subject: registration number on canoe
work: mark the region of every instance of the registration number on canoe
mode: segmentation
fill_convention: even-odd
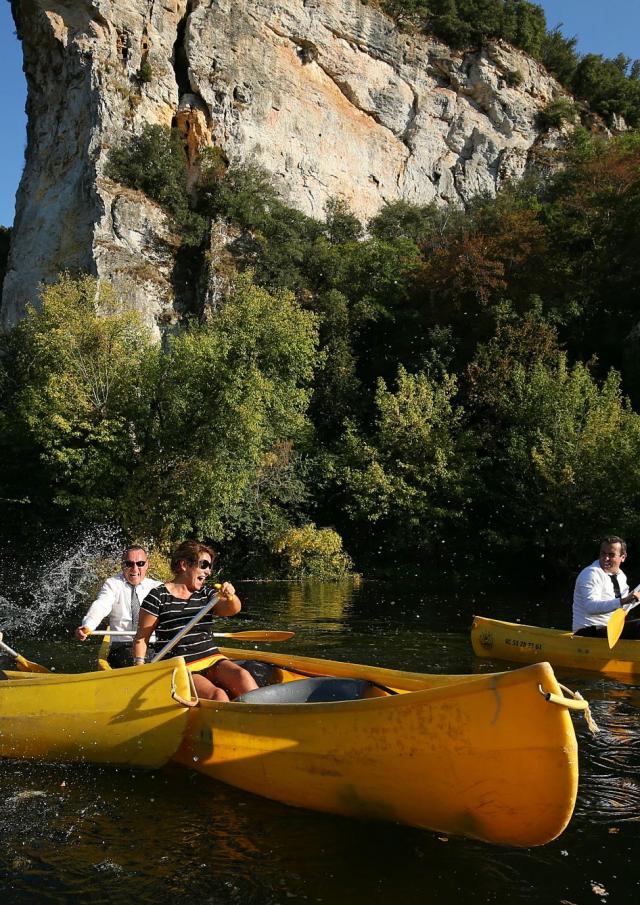
[[[543,647],[542,643],[534,642],[516,638],[505,638],[505,644],[507,645],[530,650],[541,651]]]

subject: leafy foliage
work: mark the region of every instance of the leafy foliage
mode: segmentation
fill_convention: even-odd
[[[280,536],[275,538],[272,544],[273,551],[279,558],[278,574],[288,578],[301,578],[311,576],[321,579],[337,579],[351,573],[352,565],[350,558],[342,549],[342,538],[331,528],[318,529],[312,522],[297,528],[291,528]]]
[[[577,97],[587,100],[592,108],[607,117],[614,113],[625,117],[629,124],[635,127],[640,124],[640,80],[637,66],[630,69],[631,61],[621,54],[612,59],[605,59],[601,55],[587,54],[577,65],[571,81],[571,88]]]
[[[231,288],[215,308],[179,325],[158,349],[137,317],[94,280],[67,276],[43,291],[42,307],[2,340],[0,368],[0,501],[8,524],[72,520],[103,514],[131,533],[167,543],[192,532],[224,544],[225,556],[243,575],[341,575],[353,557],[358,568],[419,571],[477,565],[506,556],[525,573],[576,566],[601,532],[626,533],[629,541],[639,543],[637,466],[640,340],[638,317],[640,193],[640,139],[634,132],[609,141],[577,128],[556,174],[533,175],[459,211],[397,202],[384,207],[365,227],[340,198],[329,201],[323,222],[290,210],[260,169],[231,167],[215,148],[203,155],[200,182],[192,187],[189,214],[231,228],[226,263]],[[184,188],[185,160],[167,149],[170,133],[153,133],[170,157],[146,173],[143,154],[126,158],[136,166],[127,178],[170,206]],[[197,270],[184,278],[197,283]]]
[[[620,393],[620,378],[613,371],[599,387],[582,362],[569,367],[566,354],[558,352],[500,369],[505,378],[494,393],[488,381],[489,394],[485,401],[491,420],[487,426],[481,474],[488,512],[484,531],[488,545],[508,551],[511,557],[521,554],[539,561],[541,556],[568,562],[578,549],[586,555],[591,544],[615,523],[621,533],[636,537],[639,526],[637,513],[640,471],[635,450],[640,436],[640,419]],[[489,358],[497,359],[502,351],[500,342],[493,344]]]
[[[114,501],[119,499],[133,469],[143,457],[145,426],[149,413],[149,385],[153,378],[157,349],[134,311],[119,311],[110,288],[87,276],[75,280],[65,273],[57,283],[43,289],[41,312],[31,309],[9,337],[5,372],[16,390],[8,399],[8,414],[21,440],[18,446],[29,450],[19,485],[20,496],[35,495],[34,504],[41,504],[48,495],[51,504],[75,512],[93,511],[97,517],[113,513]]]
[[[139,189],[166,209],[171,216],[184,244],[198,246],[203,239],[205,224],[203,218],[190,208],[187,181],[186,156],[182,140],[178,130],[155,125],[146,124],[141,134],[133,137],[129,142],[111,150],[105,175],[134,189]]]
[[[221,540],[231,528],[257,531],[261,522],[264,540],[274,519],[264,512],[274,502],[257,491],[260,484],[264,489],[265,475],[286,464],[276,453],[283,443],[304,442],[309,427],[306,416],[318,334],[313,314],[303,311],[289,292],[270,293],[256,287],[245,276],[226,304],[205,327],[190,327],[171,339],[157,387],[157,418],[155,446],[146,466],[144,519],[154,527],[154,533],[176,537],[192,533]],[[251,498],[254,506],[246,510]]]
[[[575,104],[570,98],[564,97],[557,97],[548,103],[540,112],[538,116],[538,125],[543,129],[560,128],[567,123],[574,124],[577,117],[577,109]]]
[[[393,559],[404,561],[435,554],[443,537],[456,529],[456,523],[463,518],[464,502],[471,473],[471,458],[463,453],[468,441],[460,436],[463,412],[455,404],[456,380],[446,374],[437,382],[420,373],[411,375],[401,367],[398,373],[396,392],[391,392],[383,381],[379,381],[375,400],[377,413],[373,433],[364,437],[353,424],[348,424],[343,440],[343,452],[339,455],[338,480],[345,495],[345,508],[357,528],[367,526],[369,551],[383,550]]]

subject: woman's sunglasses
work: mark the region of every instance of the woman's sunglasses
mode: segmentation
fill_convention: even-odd
[[[137,561],[127,560],[123,562],[123,566],[130,569],[136,566],[140,568],[144,567],[147,563],[146,561]]]
[[[204,569],[202,570],[207,569],[211,570],[212,566],[212,562],[207,560],[200,560],[198,563],[199,568]]]

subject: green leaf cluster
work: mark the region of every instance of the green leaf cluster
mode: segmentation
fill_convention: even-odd
[[[187,181],[187,163],[185,149],[178,128],[171,129],[157,125],[145,124],[142,132],[121,145],[111,149],[104,174],[112,179],[132,188],[140,190],[167,210],[184,245],[197,246],[203,241],[206,222],[197,212],[192,209]]]
[[[150,403],[148,390],[155,368],[156,348],[136,311],[122,311],[109,287],[86,276],[75,279],[64,273],[56,284],[44,287],[40,312],[32,308],[8,338],[4,364],[6,379],[15,391],[7,396],[5,413],[21,440],[17,447],[30,446],[30,471],[35,472],[33,485],[27,480],[20,492],[28,497],[36,487],[46,488],[49,505],[71,509],[79,507],[94,512],[97,518],[111,513],[112,500],[120,496],[137,461],[142,457]]]

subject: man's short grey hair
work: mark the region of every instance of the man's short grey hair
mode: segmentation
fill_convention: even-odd
[[[122,561],[126,560],[130,552],[134,550],[142,550],[144,553],[146,558],[149,559],[149,553],[147,549],[144,545],[140,544],[131,544],[124,549],[121,557]]]
[[[626,555],[627,551],[627,544],[621,537],[614,535],[602,537],[600,544],[600,548],[604,545],[620,544],[621,549],[621,553]]]

